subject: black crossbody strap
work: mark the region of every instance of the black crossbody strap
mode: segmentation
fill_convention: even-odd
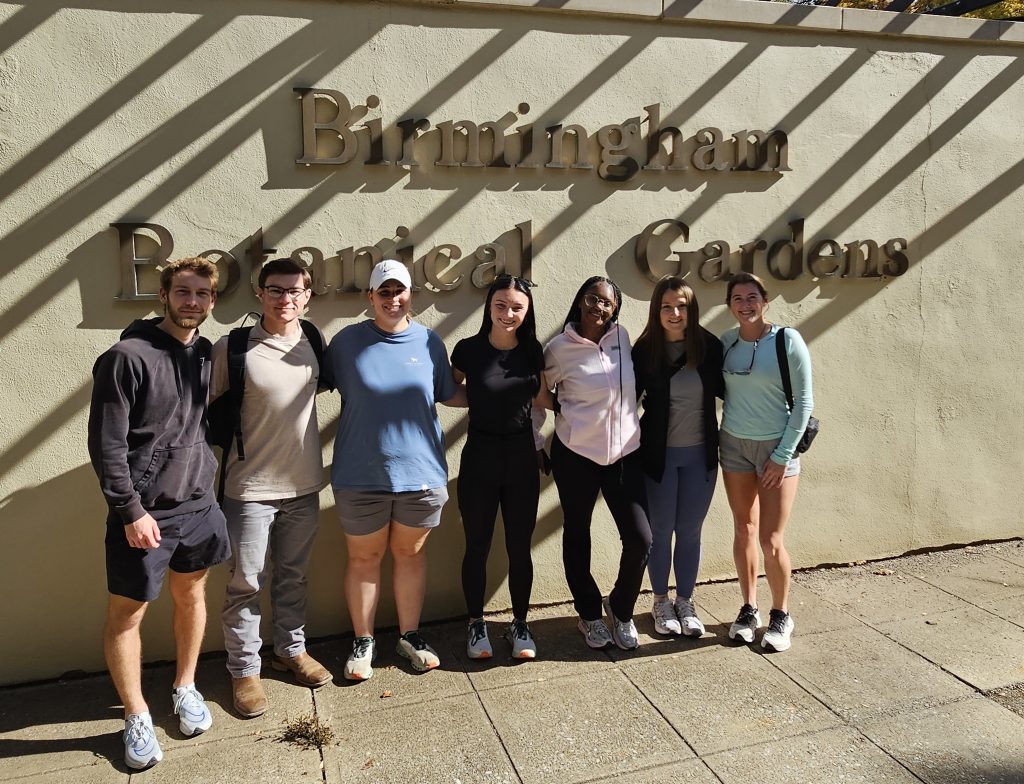
[[[307,320],[303,319],[299,321],[303,332],[313,351],[319,365],[322,369],[324,354],[324,346],[322,337],[320,332],[314,324]]]
[[[794,406],[787,351],[784,337],[785,327],[780,327],[777,332],[776,337],[776,351],[784,392],[789,410],[792,411]]]
[[[238,460],[245,460],[243,439],[241,429],[241,408],[244,395],[245,373],[245,356],[248,349],[248,341],[253,326],[233,328],[229,333],[227,354],[228,366],[228,388],[227,393],[232,424],[232,430]],[[224,495],[229,446],[222,457],[219,475],[217,498],[222,501]]]
[[[252,326],[233,329],[229,334],[228,345],[228,359],[229,399],[231,403],[231,411],[233,423],[233,430],[236,446],[237,460],[245,460],[241,429],[241,407],[244,396],[245,380],[245,362],[249,338]]]

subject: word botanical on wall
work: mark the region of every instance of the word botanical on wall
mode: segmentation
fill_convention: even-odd
[[[291,251],[290,257],[310,270],[313,290],[317,295],[354,293],[366,290],[372,267],[386,256],[398,259],[407,265],[413,275],[414,291],[427,286],[436,291],[453,291],[467,282],[477,288],[487,288],[496,276],[505,272],[528,278],[532,271],[532,221],[526,220],[488,242],[482,244],[466,257],[458,245],[447,243],[434,246],[419,261],[407,227],[397,226],[394,238],[385,238],[372,245],[345,247],[328,256],[317,247],[303,246]],[[139,269],[159,267],[172,257],[174,242],[171,232],[159,223],[111,223],[117,233],[121,276],[121,290],[117,300],[151,300],[159,298],[157,291],[140,291]],[[264,246],[263,229],[259,229],[232,250],[210,249],[197,254],[208,258],[223,269],[218,294],[226,297],[238,287],[243,277],[242,261],[246,264],[250,284],[255,293],[260,268],[267,258],[277,253],[277,249]],[[143,251],[141,239],[147,236],[153,249]]]
[[[651,244],[663,246],[677,239],[689,241],[690,227],[678,219],[668,218],[652,222],[641,232],[637,240],[635,257],[638,267],[649,280],[658,281],[663,274],[676,274],[686,278],[693,271],[705,282],[727,281],[736,272],[762,273],[754,266],[763,262],[768,273],[777,280],[795,280],[808,273],[815,278],[876,278],[901,276],[909,269],[908,242],[905,238],[893,238],[881,244],[872,239],[849,241],[844,244],[830,238],[818,239],[804,246],[804,220],[800,217],[789,222],[790,237],[773,242],[760,238],[739,244],[735,253],[730,242],[715,238],[696,250],[655,253]],[[670,262],[667,257],[674,257],[676,261]]]
[[[381,106],[379,97],[370,95],[365,104],[353,107],[347,96],[335,89],[294,88],[300,100],[302,128],[302,154],[297,164],[344,165],[358,159],[363,165],[415,167],[430,156],[435,167],[510,168],[521,170],[594,170],[596,157],[598,177],[611,182],[630,181],[639,171],[700,172],[788,172],[788,137],[784,131],[741,130],[727,136],[717,127],[703,127],[688,138],[679,127],[661,124],[660,103],[644,107],[646,117],[605,125],[594,133],[577,124],[527,124],[512,127],[531,110],[527,102],[493,121],[447,120],[433,124],[429,118],[405,117],[385,129],[382,117],[366,119],[368,112]],[[424,136],[435,132],[438,139],[432,142]]]

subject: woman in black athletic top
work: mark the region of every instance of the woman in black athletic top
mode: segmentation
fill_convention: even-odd
[[[479,334],[459,342],[450,356],[457,383],[466,380],[469,406],[468,438],[461,457],[457,493],[466,539],[466,550],[462,566],[462,581],[469,616],[467,652],[470,659],[490,658],[493,653],[483,615],[487,560],[500,503],[509,565],[509,583],[514,619],[507,633],[514,658],[529,659],[536,657],[536,646],[526,622],[533,579],[531,547],[539,500],[538,450],[543,446],[535,441],[531,418],[533,402],[543,388],[541,380],[544,364],[542,348],[537,339],[530,282],[510,275],[498,275],[488,292]]]

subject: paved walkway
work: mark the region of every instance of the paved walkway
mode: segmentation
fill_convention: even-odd
[[[503,641],[494,639],[497,657],[483,665],[465,659],[463,623],[435,624],[424,631],[442,654],[442,670],[415,676],[393,652],[395,633],[382,635],[377,669],[371,681],[351,686],[340,677],[350,638],[317,644],[310,650],[335,673],[339,683],[313,693],[265,671],[271,710],[259,719],[243,721],[230,714],[230,692],[221,657],[203,659],[198,683],[213,706],[215,727],[195,740],[181,739],[169,710],[170,668],[147,668],[144,678],[166,759],[154,768],[129,778],[147,782],[396,782],[563,784],[604,780],[637,784],[907,783],[1022,784],[1024,773],[1024,542],[1012,542],[796,575],[791,610],[797,623],[792,650],[764,656],[758,648],[729,644],[724,632],[739,606],[735,583],[700,586],[697,601],[709,631],[701,640],[655,640],[645,595],[637,618],[643,641],[637,653],[585,649],[569,605],[536,610],[531,620],[542,658],[532,662],[511,664]],[[24,782],[125,782],[118,735],[122,722],[108,677],[93,677],[81,681],[0,689],[0,779]],[[337,732],[336,743],[319,751],[300,749],[279,740],[286,721],[314,712]],[[507,618],[495,617],[491,637],[497,637]]]

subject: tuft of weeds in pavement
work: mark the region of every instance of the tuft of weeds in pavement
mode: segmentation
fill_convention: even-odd
[[[281,738],[282,742],[291,743],[305,749],[322,749],[333,742],[335,738],[335,731],[326,723],[322,723],[315,714],[310,714],[287,720]]]

